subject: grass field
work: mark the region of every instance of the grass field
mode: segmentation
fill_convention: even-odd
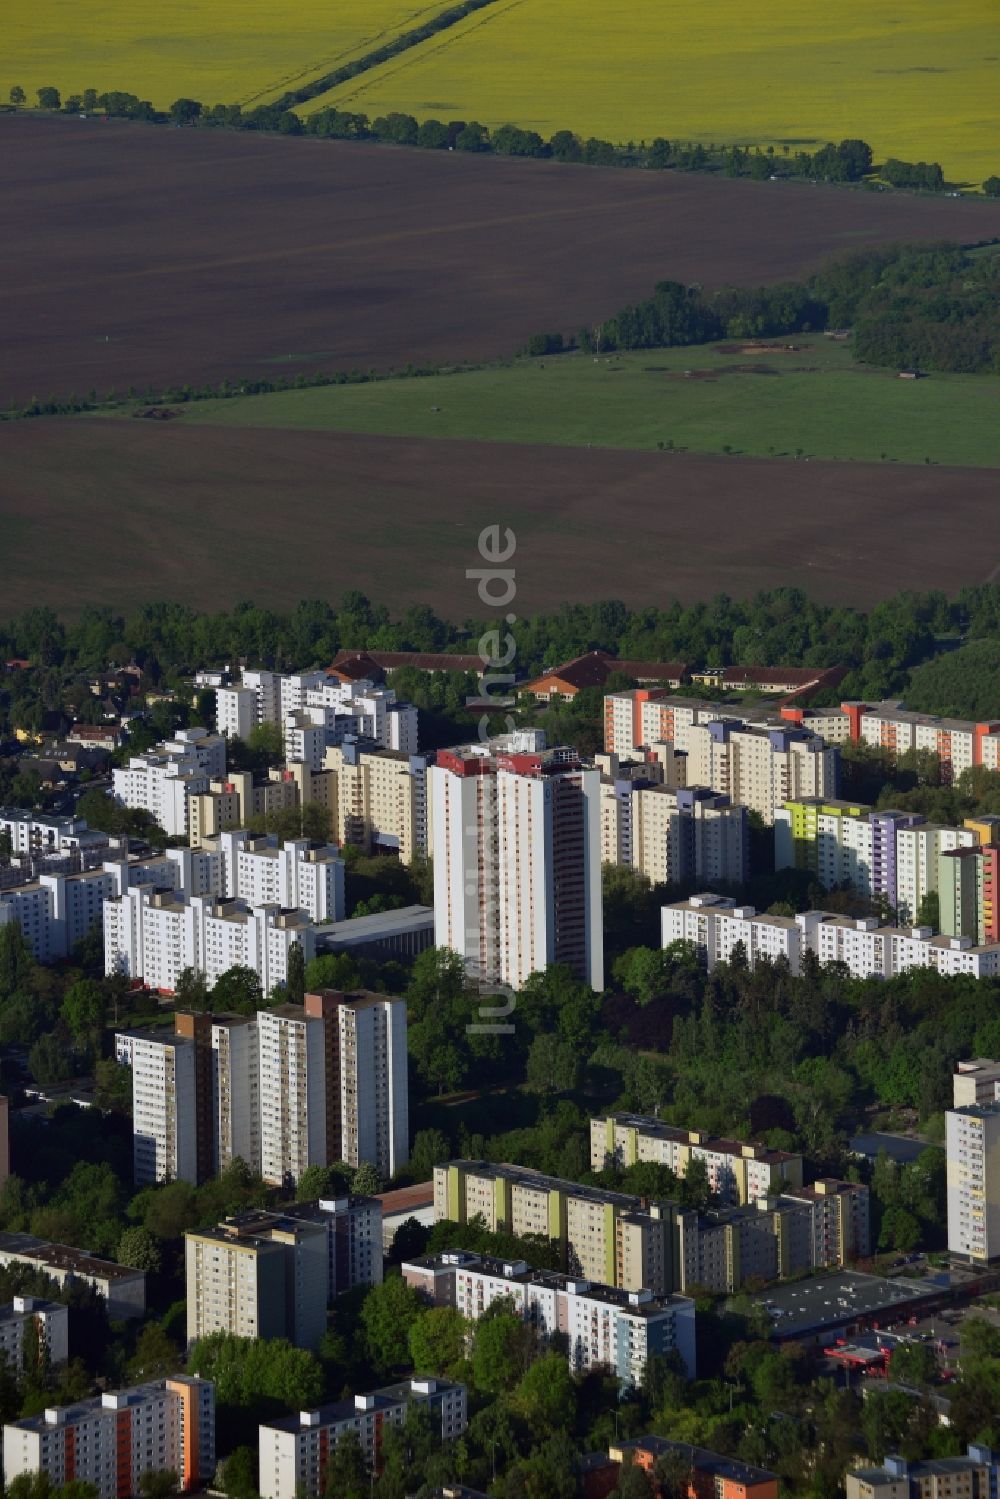
[[[133,92],[164,108],[181,95],[212,103],[265,102],[293,84],[329,71],[442,9],[444,0],[297,0],[293,6],[269,0],[171,0],[150,7],[128,0],[4,0],[0,98],[6,100],[10,86],[23,86],[32,104],[38,87],[55,86],[65,94],[91,88]]]
[[[394,108],[422,117],[476,118],[489,126],[510,121],[548,135],[561,127],[618,141],[663,136],[680,140],[790,146],[861,136],[880,154],[941,161],[947,175],[977,183],[1000,168],[1000,43],[994,0],[843,0],[833,9],[806,0],[783,0],[752,12],[735,0],[704,0],[696,7],[656,0],[498,0],[497,5],[310,104],[311,110],[330,103],[363,110],[373,116]]]
[[[716,347],[659,350],[598,360],[573,354],[463,374],[297,391],[183,407],[184,424],[300,429],[647,450],[668,442],[693,452],[848,459],[1000,467],[1000,380],[990,377],[936,375],[914,382],[854,364],[848,346],[821,338],[794,340],[798,353],[719,353]]]

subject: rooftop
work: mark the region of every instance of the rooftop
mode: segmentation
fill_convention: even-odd
[[[819,1275],[786,1285],[774,1287],[753,1297],[754,1302],[764,1307],[772,1320],[772,1335],[782,1339],[805,1335],[841,1325],[857,1318],[886,1315],[887,1320],[896,1320],[920,1302],[940,1293],[940,1287],[922,1288],[918,1282],[884,1278],[859,1272],[846,1271],[829,1275]]]
[[[696,1145],[710,1152],[775,1163],[798,1159],[797,1155],[786,1151],[772,1150],[760,1144],[748,1143],[711,1136],[702,1131],[685,1129],[667,1124],[654,1117],[624,1112],[611,1115],[616,1125],[637,1129],[648,1135],[682,1144]],[[605,1122],[602,1120],[592,1120],[592,1125]]]
[[[644,1435],[615,1445],[611,1454],[616,1455],[627,1450],[643,1450],[657,1457],[677,1450],[688,1456],[692,1468],[700,1472],[713,1475],[717,1478],[739,1484],[760,1483],[776,1476],[771,1472],[684,1442],[677,1442],[653,1435]]]
[[[7,1255],[33,1259],[43,1268],[49,1266],[55,1270],[81,1274],[109,1280],[145,1280],[145,1272],[92,1256],[74,1248],[45,1241],[29,1233],[17,1232],[1,1232],[0,1237],[0,1257]]]
[[[310,1427],[332,1425],[342,1421],[353,1420],[361,1409],[378,1413],[412,1398],[420,1399],[464,1389],[461,1385],[439,1378],[409,1380],[349,1399],[328,1403],[308,1411],[266,1423],[265,1429],[294,1432]]]
[[[608,1205],[641,1210],[644,1201],[637,1196],[579,1184],[568,1180],[556,1178],[528,1168],[509,1163],[499,1163],[461,1159],[456,1159],[440,1165],[437,1169],[457,1168],[469,1174],[502,1179],[538,1190],[564,1192],[569,1195]]]

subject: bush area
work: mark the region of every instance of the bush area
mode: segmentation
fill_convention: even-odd
[[[591,352],[691,345],[715,340],[771,337],[828,328],[853,328],[853,351],[860,361],[884,366],[966,373],[1000,374],[1000,315],[997,292],[1000,281],[1000,254],[972,252],[952,244],[928,247],[902,245],[859,252],[827,263],[808,283],[746,289],[729,287],[712,292],[670,281],[659,282],[651,297],[578,334],[579,346]],[[529,343],[529,352],[555,353],[551,335],[541,335]]]

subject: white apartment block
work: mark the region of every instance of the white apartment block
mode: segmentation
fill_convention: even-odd
[[[217,696],[217,733],[247,738],[252,729],[265,722],[280,724],[284,731],[287,760],[304,761],[318,771],[324,748],[341,742],[348,734],[376,741],[381,747],[411,754],[418,750],[418,712],[412,705],[397,702],[394,691],[365,681],[343,683],[320,670],[286,675],[273,671],[242,669],[242,685],[219,689]]]
[[[767,1195],[803,1186],[803,1165],[801,1156],[755,1144],[717,1138],[702,1131],[681,1129],[645,1115],[617,1114],[590,1119],[590,1162],[592,1171],[601,1172],[610,1166],[627,1167],[640,1162],[650,1162],[668,1167],[679,1179],[684,1179],[692,1159],[704,1163],[709,1185],[722,1207],[743,1206]]]
[[[48,815],[37,811],[14,807],[0,807],[0,835],[6,835],[10,840],[10,851],[12,855],[68,853],[79,847],[89,830],[85,819],[70,815]]]
[[[150,988],[173,993],[182,970],[189,967],[203,973],[211,984],[232,966],[247,966],[257,974],[265,993],[287,982],[288,957],[292,944],[299,943],[307,963],[316,955],[316,941],[314,925],[303,912],[284,910],[276,905],[249,907],[237,900],[218,901],[208,896],[187,896],[143,884],[104,902],[105,973],[143,979]]]
[[[741,882],[746,879],[749,836],[746,808],[732,805],[728,797],[699,787],[669,788],[663,785],[636,784],[631,780],[619,780],[613,783],[601,782],[602,854],[603,862],[628,865],[655,884],[694,879],[709,883],[719,881]]]
[[[195,1043],[185,1037],[133,1031],[129,1036],[133,1087],[133,1167],[135,1184],[141,1186],[175,1180],[198,1183],[197,1159]]]
[[[321,1015],[309,1015],[301,1006],[288,1004],[258,1014],[257,1024],[259,1049],[261,1170],[265,1181],[279,1185],[297,1181],[309,1165],[328,1165],[327,1094],[327,1028]]]
[[[127,766],[112,770],[112,795],[125,807],[147,811],[168,836],[188,836],[188,798],[207,792],[213,778],[225,775],[225,740],[202,729],[180,731],[176,738],[140,755],[131,757]]]
[[[901,924],[906,925],[918,921],[921,903],[926,896],[937,891],[939,882],[938,861],[942,853],[959,848],[975,846],[977,839],[972,829],[920,823],[913,826],[899,827],[896,832],[896,907]]]
[[[320,1499],[324,1495],[329,1454],[346,1434],[353,1433],[358,1439],[367,1466],[375,1471],[384,1428],[403,1426],[410,1402],[428,1406],[445,1443],[459,1437],[467,1427],[467,1398],[465,1386],[441,1379],[415,1378],[407,1382],[308,1411],[259,1427],[259,1488],[262,1499]]]
[[[313,846],[308,839],[291,840],[279,845],[277,837],[246,838],[235,851],[233,888],[225,890],[227,895],[237,896],[252,906],[277,905],[286,910],[301,910],[315,923],[342,920],[345,914],[344,865],[335,846]]]
[[[68,1361],[68,1309],[66,1305],[27,1295],[15,1295],[12,1302],[0,1308],[0,1356],[5,1358],[10,1369],[19,1372],[26,1367],[27,1351],[25,1344],[27,1329],[31,1324],[37,1336],[37,1349],[40,1356],[43,1349],[50,1365],[57,1366]]]
[[[834,797],[837,791],[838,750],[812,734],[794,726],[771,727],[755,726],[734,719],[721,719],[681,726],[674,738],[675,747],[687,752],[686,785],[710,787],[760,815],[766,823],[774,823],[775,815],[787,800],[803,797]]]
[[[946,1133],[948,1252],[976,1262],[987,1262],[1000,1257],[1000,1102],[967,1105],[948,1111],[945,1116]]]
[[[3,1467],[7,1483],[19,1475],[46,1474],[54,1488],[75,1480],[93,1485],[100,1499],[130,1499],[139,1493],[144,1473],[176,1472],[182,1492],[198,1488],[211,1478],[215,1468],[215,1402],[212,1382],[176,1374],[169,1378],[60,1407],[3,1426]]]
[[[402,1265],[403,1279],[437,1305],[453,1306],[470,1322],[478,1321],[497,1300],[506,1302],[546,1340],[560,1334],[565,1341],[567,1361],[575,1375],[599,1369],[616,1374],[625,1389],[640,1387],[649,1356],[678,1354],[688,1377],[696,1375],[694,1302],[682,1296],[654,1297],[650,1290],[626,1291],[555,1272],[532,1270],[525,1261],[504,1261],[459,1250],[422,1258]]]
[[[894,760],[909,752],[924,751],[935,755],[940,759],[944,783],[951,783],[965,770],[981,765],[996,766],[997,747],[1000,742],[1000,721],[979,722],[934,716],[906,710],[902,703],[888,701],[878,704],[846,704],[846,709],[852,720],[852,737],[886,751]]]
[[[427,757],[383,749],[372,742],[347,738],[342,744],[326,749],[322,765],[332,778],[333,837],[338,844],[353,844],[368,853],[376,851],[396,852],[404,864],[431,852],[431,832],[428,802],[429,786]]]
[[[729,898],[706,893],[661,908],[661,935],[664,948],[674,941],[692,942],[710,971],[719,962],[732,962],[736,948],[741,945],[748,966],[754,967],[758,961],[786,961],[793,974],[799,974],[801,965],[802,931],[795,919],[757,913],[752,905],[739,906]]]
[[[503,749],[487,744],[440,752],[430,773],[433,826],[436,944],[461,954],[472,977],[516,988],[550,963],[564,962],[595,989],[603,989],[603,935],[601,901],[601,845],[600,772],[581,767],[574,751]]]
[[[37,962],[50,963],[68,957],[76,944],[85,938],[102,919],[104,902],[116,892],[115,875],[105,870],[89,870],[74,874],[40,875],[36,881],[0,891],[0,925],[11,923],[18,925]]]
[[[246,1338],[286,1338],[299,1347],[317,1348],[325,1331],[328,1301],[327,1236],[323,1226],[264,1211],[251,1210],[227,1219],[216,1228],[185,1233],[185,1265],[188,1344],[219,1330]]]

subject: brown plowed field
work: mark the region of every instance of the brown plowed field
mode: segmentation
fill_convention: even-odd
[[[819,600],[867,605],[902,588],[956,588],[1000,573],[997,479],[993,471],[557,448],[277,430],[186,427],[183,418],[173,422],[87,419],[12,423],[0,426],[0,555],[5,560],[0,612],[46,603],[66,612],[89,602],[120,608],[161,597],[212,610],[245,598],[279,608],[300,597],[334,597],[356,587],[393,608],[424,601],[455,619],[481,612],[465,569],[477,566],[476,539],[483,525],[500,524],[516,532],[517,612],[551,609],[563,602],[618,597],[633,605],[704,598],[721,590],[740,597],[765,586],[800,585]]]
[[[785,184],[756,184],[690,176],[595,169],[388,148],[88,121],[0,117],[0,201],[5,207],[0,295],[0,401],[124,387],[339,368],[491,358],[510,353],[532,333],[547,329],[571,330],[649,292],[658,278],[751,283],[799,275],[838,250],[891,239],[981,239],[1000,234],[1000,204],[932,200]]]

